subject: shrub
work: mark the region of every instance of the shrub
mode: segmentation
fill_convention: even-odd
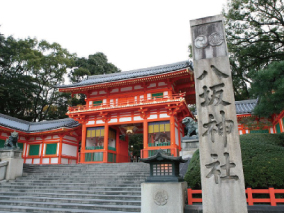
[[[242,155],[243,167],[245,179],[245,183],[246,187],[250,186],[253,188],[267,188],[272,185],[275,188],[284,188],[284,164],[283,166],[284,158],[284,134],[248,134],[246,135],[241,135],[240,138]],[[199,154],[199,149],[194,154],[189,164],[185,179],[190,187],[194,189],[201,189],[200,171]]]

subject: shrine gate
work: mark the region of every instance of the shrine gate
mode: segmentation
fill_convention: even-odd
[[[194,117],[188,108],[188,104],[195,104],[195,93],[192,63],[187,61],[177,63],[137,70],[110,74],[90,76],[87,79],[75,84],[58,86],[60,92],[68,92],[74,95],[83,93],[86,97],[86,105],[70,107],[68,109],[67,115],[71,118],[79,122],[82,126],[82,134],[81,149],[79,155],[80,163],[94,163],[129,162],[128,145],[128,134],[139,133],[143,133],[143,148],[141,151],[141,159],[154,155],[158,149],[162,149],[173,156],[178,156],[181,149],[181,139],[184,131],[180,121],[186,116]],[[126,137],[119,137],[124,134]]]

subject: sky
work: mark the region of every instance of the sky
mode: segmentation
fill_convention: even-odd
[[[13,37],[23,39],[29,37],[58,43],[72,53],[76,53],[78,57],[86,57],[97,52],[102,52],[107,56],[109,61],[123,71],[167,64],[188,60],[188,46],[191,42],[189,20],[215,15],[221,14],[223,8],[226,4],[227,0],[178,0],[173,1],[163,0],[89,0],[41,0],[0,0],[0,33],[6,36],[12,35]]]

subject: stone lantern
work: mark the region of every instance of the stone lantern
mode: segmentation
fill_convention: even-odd
[[[180,182],[184,181],[182,177],[180,176],[179,175],[179,164],[187,162],[187,160],[183,160],[182,157],[173,157],[168,155],[163,151],[160,148],[155,155],[148,158],[142,159],[140,161],[145,163],[149,163],[150,165],[150,175],[151,176],[147,177],[146,182]]]
[[[153,213],[162,212],[169,213],[173,212],[178,213],[184,213],[185,202],[187,190],[187,184],[179,174],[179,164],[188,161],[181,158],[183,157],[174,157],[167,155],[163,150],[158,150],[154,156],[147,158],[141,160],[142,162],[150,164],[150,176],[146,179],[145,183],[141,183],[141,199],[142,203],[141,207],[141,213]]]

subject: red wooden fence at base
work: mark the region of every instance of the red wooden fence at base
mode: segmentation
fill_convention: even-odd
[[[270,203],[271,206],[276,206],[278,202],[279,203],[284,203],[284,199],[282,198],[275,198],[275,194],[284,194],[284,189],[276,189],[272,188],[266,189],[255,189],[247,188],[246,191],[247,197],[247,201],[248,205],[252,206],[255,203]],[[188,188],[188,205],[192,205],[194,203],[202,203],[202,198],[193,198],[193,194],[202,194],[202,190],[193,190],[190,188]],[[269,194],[269,198],[253,198],[253,194]]]

